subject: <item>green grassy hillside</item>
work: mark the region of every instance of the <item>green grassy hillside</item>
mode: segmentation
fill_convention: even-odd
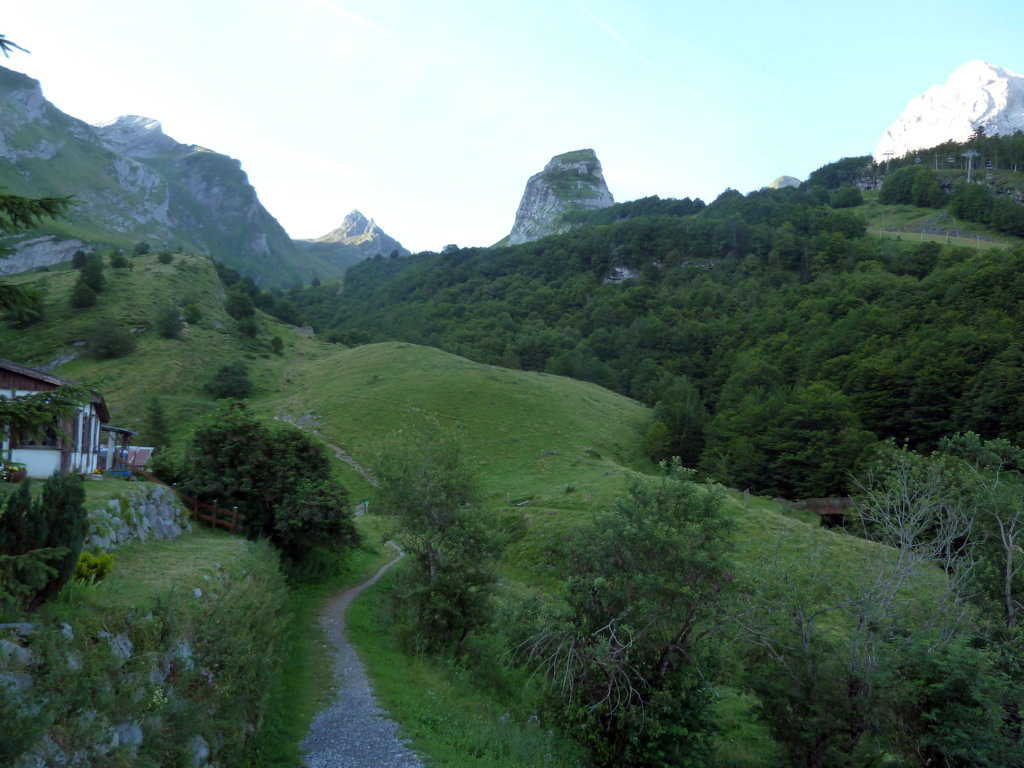
[[[90,383],[103,393],[116,425],[145,431],[147,409],[154,394],[163,400],[174,438],[185,438],[199,417],[215,408],[215,401],[202,390],[204,385],[224,364],[242,360],[249,368],[257,396],[278,392],[288,356],[300,358],[326,348],[291,328],[257,313],[258,335],[251,339],[238,332],[236,323],[224,310],[224,291],[209,259],[177,253],[170,264],[162,264],[154,254],[131,258],[132,269],[104,269],[107,285],[93,308],[72,309],[68,298],[78,273],[67,265],[12,277],[9,282],[35,287],[45,293],[44,320],[27,328],[18,328],[8,323],[0,324],[0,348],[4,357],[31,365],[45,365],[69,356],[74,358],[52,369],[55,374]],[[111,323],[135,330],[136,350],[126,357],[100,361],[87,352],[87,343],[98,326]],[[162,339],[153,328],[158,309],[168,304],[178,307],[194,302],[200,308],[201,319],[184,330],[179,339]],[[284,340],[284,356],[273,355],[268,344],[274,335]]]

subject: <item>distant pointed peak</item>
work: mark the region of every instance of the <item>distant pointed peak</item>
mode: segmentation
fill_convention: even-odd
[[[373,223],[373,219],[369,219],[357,209],[354,209],[344,217],[341,229],[365,228]]]
[[[315,239],[319,242],[338,242],[361,238],[365,239],[384,234],[376,224],[374,219],[368,218],[357,209],[353,209],[350,213],[345,216],[340,226],[320,238]]]
[[[164,134],[161,121],[138,115],[122,115],[111,121],[93,126],[96,132],[107,147],[119,152],[135,157],[153,156],[182,147],[172,138]]]
[[[949,81],[964,79],[965,77],[974,79],[980,76],[993,75],[998,78],[1015,77],[1021,77],[1021,75],[1009,69],[995,65],[983,60],[973,60],[965,63],[956,69],[949,77]]]
[[[135,115],[122,115],[114,119],[105,123],[95,124],[95,128],[119,130],[121,131],[144,132],[154,131],[162,134],[162,125],[160,121],[143,116]]]

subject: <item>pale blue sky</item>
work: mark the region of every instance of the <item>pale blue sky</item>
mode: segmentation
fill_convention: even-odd
[[[163,0],[5,0],[0,32],[32,51],[1,63],[41,79],[46,96],[67,113],[94,123],[133,113],[158,119],[177,141],[200,144],[240,159],[265,205],[294,237],[315,237],[334,228],[356,207],[413,250],[491,244],[509,232],[526,180],[555,154],[587,146],[596,149],[617,202],[650,195],[712,199],[727,186],[750,192],[784,173],[803,178],[818,166],[842,156],[868,153],[909,100],[974,58],[1024,73],[1024,4],[1018,0],[815,2],[680,2],[589,0],[498,2],[462,0]]]

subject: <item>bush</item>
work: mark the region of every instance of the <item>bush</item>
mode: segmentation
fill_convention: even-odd
[[[184,321],[190,325],[197,323],[202,319],[201,311],[198,305],[194,302],[189,302],[183,307]]]
[[[88,352],[100,359],[110,359],[123,357],[134,351],[136,344],[135,336],[127,329],[117,325],[113,320],[106,319],[99,322],[87,342]]]
[[[90,254],[80,270],[80,281],[83,282],[96,293],[101,293],[104,289],[106,285],[106,279],[104,275],[104,266],[102,257],[98,254]]]
[[[42,292],[33,288],[25,288],[20,302],[10,309],[5,316],[5,320],[13,324],[18,328],[26,328],[39,322],[44,318],[45,310],[45,305]]]
[[[172,263],[173,259],[173,254],[169,252],[163,251],[158,254],[157,259],[159,263],[167,265]]]
[[[224,399],[229,398],[242,399],[247,397],[251,394],[253,387],[248,375],[248,368],[243,362],[236,362],[221,367],[211,380],[204,387],[206,392],[217,399]]]
[[[414,647],[431,652],[452,648],[460,654],[469,633],[490,621],[493,609],[491,597],[497,579],[493,564],[502,545],[493,528],[485,522],[477,506],[479,499],[479,479],[462,457],[459,445],[451,438],[442,435],[428,435],[404,443],[394,438],[377,461],[381,502],[386,513],[397,517],[398,527],[396,538],[411,557],[398,591],[402,611],[406,613],[405,628]]]
[[[180,314],[176,307],[168,304],[159,309],[155,320],[155,328],[160,336],[167,339],[174,339],[178,338],[184,326]]]
[[[80,269],[86,264],[87,255],[84,251],[79,249],[73,255],[71,261],[71,266],[75,269]]]
[[[97,301],[97,296],[95,291],[85,282],[80,278],[76,282],[70,295],[70,303],[72,307],[77,309],[90,307],[95,305]]]
[[[232,289],[227,298],[225,305],[225,309],[230,316],[238,320],[244,317],[249,317],[253,315],[255,311],[255,307],[252,298],[246,293],[237,289]]]
[[[239,332],[246,337],[253,338],[257,336],[259,331],[259,327],[254,316],[248,316],[240,319],[239,318],[238,325]]]
[[[280,337],[276,336],[271,339],[270,345],[273,352],[278,355],[282,355],[283,353],[284,345],[283,341]]]
[[[324,549],[337,553],[359,540],[348,509],[346,490],[330,477],[330,463],[324,447],[294,427],[283,425],[268,426],[251,416],[242,404],[234,403],[220,409],[216,415],[196,432],[186,452],[182,468],[186,488],[199,498],[216,499],[220,506],[237,506],[245,515],[246,533],[253,538],[266,537],[292,561],[301,562],[313,551]]]
[[[136,243],[133,249],[133,255],[136,256],[144,255],[150,253],[151,247],[149,243],[145,241],[141,241]]]
[[[863,204],[863,196],[861,192],[857,187],[848,184],[841,187],[830,196],[830,207],[835,208],[855,207]]]
[[[712,691],[702,668],[711,668],[717,649],[700,628],[721,620],[726,606],[723,593],[730,583],[730,519],[725,510],[725,498],[720,488],[703,488],[694,483],[692,471],[682,469],[675,460],[656,481],[633,475],[629,483],[629,495],[617,501],[614,511],[596,513],[588,524],[572,530],[550,555],[563,587],[563,605],[541,613],[539,626],[527,624],[519,649],[531,656],[534,665],[547,679],[549,700],[564,731],[589,750],[595,766],[708,766],[714,729]]]
[[[113,268],[125,269],[130,267],[130,264],[123,254],[119,249],[115,249],[110,255],[109,258],[110,266]]]
[[[7,498],[0,520],[0,579],[0,607],[20,602],[30,608],[36,607],[54,596],[72,575],[84,542],[87,521],[82,483],[76,476],[55,474],[46,480],[39,498],[33,499],[29,480],[22,482],[16,491]]]
[[[78,559],[74,574],[76,580],[88,582],[100,582],[113,570],[114,558],[113,554],[101,552],[96,554],[83,550]]]

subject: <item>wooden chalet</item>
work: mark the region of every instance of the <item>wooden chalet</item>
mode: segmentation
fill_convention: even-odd
[[[10,427],[2,429],[0,455],[7,460],[25,464],[29,477],[47,477],[57,471],[66,472],[91,473],[102,466],[100,462],[101,431],[110,420],[109,412],[102,396],[95,394],[72,417],[55,420],[53,426],[38,434],[13,434]],[[0,397],[16,398],[74,383],[59,376],[0,358]],[[108,458],[115,453],[111,444]]]

